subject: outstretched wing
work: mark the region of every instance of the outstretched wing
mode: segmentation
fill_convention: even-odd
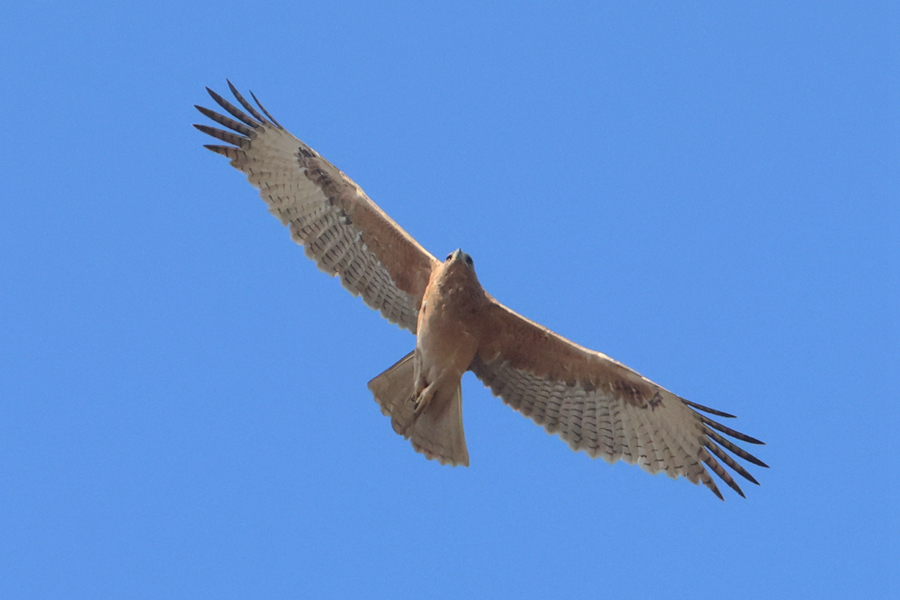
[[[621,459],[655,474],[661,471],[673,478],[684,476],[693,483],[702,483],[719,497],[723,497],[707,468],[743,497],[743,492],[722,463],[751,482],[759,484],[725,449],[740,458],[762,467],[768,466],[719,433],[754,445],[762,442],[724,426],[702,413],[722,417],[733,416],[682,399],[601,353],[588,350],[515,313],[494,300],[484,321],[480,348],[470,368],[504,402],[567,442],[573,450],[583,450],[593,457],[601,457],[611,463]]]
[[[436,259],[389,217],[347,176],[276,122],[254,96],[259,111],[228,82],[231,92],[249,115],[208,88],[210,96],[230,117],[199,106],[200,112],[229,131],[203,125],[194,125],[197,129],[231,145],[209,145],[205,147],[230,159],[232,166],[246,174],[251,184],[257,187],[270,212],[289,228],[292,239],[305,247],[305,252],[326,273],[339,276],[343,285],[354,295],[361,295],[366,304],[379,311],[389,321],[415,333],[418,311]]]

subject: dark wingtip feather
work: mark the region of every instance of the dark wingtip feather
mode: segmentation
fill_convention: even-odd
[[[242,123],[234,120],[201,106],[195,105],[195,108],[202,114],[213,121],[231,129],[244,136],[249,138],[252,134],[253,130]]]
[[[237,134],[208,126],[200,124],[194,124],[195,128],[208,135],[225,142],[232,144],[237,147],[244,148],[249,144],[248,139]]]
[[[752,444],[756,445],[765,446],[765,442],[763,442],[751,436],[748,436],[744,434],[740,434],[736,435],[731,436],[741,441]],[[728,432],[724,432],[730,435],[733,435]]]
[[[232,93],[242,106],[256,119],[262,123],[268,123],[267,119],[257,111],[255,107],[247,101],[230,81],[226,80]]]
[[[703,415],[699,415],[702,422],[708,426],[713,428],[741,441],[758,445],[765,445],[764,442],[725,426]]]
[[[711,452],[729,467],[747,480],[758,485],[760,485],[751,474],[742,466],[715,444],[712,440],[708,440],[706,446]]]
[[[710,470],[714,473],[740,496],[746,498],[743,491],[731,475],[716,459],[717,457],[725,465],[748,481],[757,485],[761,485],[746,469],[724,450],[728,450],[738,458],[767,469],[768,465],[736,444],[712,430],[717,430],[739,441],[760,445],[765,444],[757,439],[725,426],[698,411],[701,411],[724,418],[736,418],[732,415],[685,400],[685,404],[694,410],[694,414],[704,425],[704,439],[702,443],[709,451],[704,450],[700,457]]]
[[[729,457],[720,449],[710,442],[707,442],[701,450],[699,457],[709,468],[718,477],[737,493],[743,497],[745,497],[740,487],[730,474],[716,459],[714,455],[719,456],[724,462],[733,468],[734,461]],[[714,453],[710,454],[710,449]]]
[[[251,90],[250,92],[251,96],[258,106],[274,125],[283,130],[283,128],[271,115],[262,104]]]
[[[215,92],[208,87],[205,88],[209,94],[216,103],[233,116],[252,128],[259,127],[262,121],[258,122],[256,121]]]
[[[693,408],[713,415],[725,418],[736,418],[734,415],[727,413],[698,404],[687,400],[681,399],[684,403]]]
[[[712,441],[717,443],[737,456],[758,466],[767,467],[762,461],[750,453],[708,428],[705,428],[705,435]]]
[[[239,150],[233,147],[207,144],[204,148],[233,160],[238,158],[239,154]]]

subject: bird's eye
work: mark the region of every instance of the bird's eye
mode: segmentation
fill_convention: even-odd
[[[470,255],[466,255],[466,263],[471,266],[475,265],[474,264],[474,262]]]
[[[445,260],[450,260],[452,258],[453,254],[451,253],[449,254],[448,254]]]

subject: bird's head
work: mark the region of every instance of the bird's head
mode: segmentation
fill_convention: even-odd
[[[458,249],[447,255],[445,262],[448,266],[451,264],[458,263],[466,265],[469,268],[474,271],[474,262],[471,256],[467,254],[460,249]]]
[[[448,254],[442,266],[443,273],[442,278],[446,281],[454,281],[467,280],[480,287],[474,267],[474,262],[471,256],[459,249],[449,254]]]

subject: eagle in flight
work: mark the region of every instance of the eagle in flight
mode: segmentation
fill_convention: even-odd
[[[416,335],[415,349],[367,384],[395,432],[409,439],[416,451],[443,464],[469,465],[462,420],[461,376],[469,370],[507,404],[568,443],[571,448],[612,463],[621,459],[654,474],[662,472],[673,478],[683,476],[695,484],[701,483],[723,499],[710,470],[742,497],[743,492],[725,466],[757,485],[755,478],[726,451],[757,466],[768,466],[724,436],[755,445],[762,442],[716,422],[711,416],[733,418],[728,414],[682,399],[606,355],[584,348],[521,316],[494,299],[479,283],[471,256],[457,249],[440,262],[378,207],[350,178],[281,126],[252,95],[256,108],[227,82],[242,110],[208,88],[209,94],[227,115],[196,105],[202,114],[228,130],[198,124],[194,127],[226,144],[204,146],[228,159],[258,189],[270,212],[289,228],[291,236],[322,271],[339,276],[344,287],[388,320]]]

